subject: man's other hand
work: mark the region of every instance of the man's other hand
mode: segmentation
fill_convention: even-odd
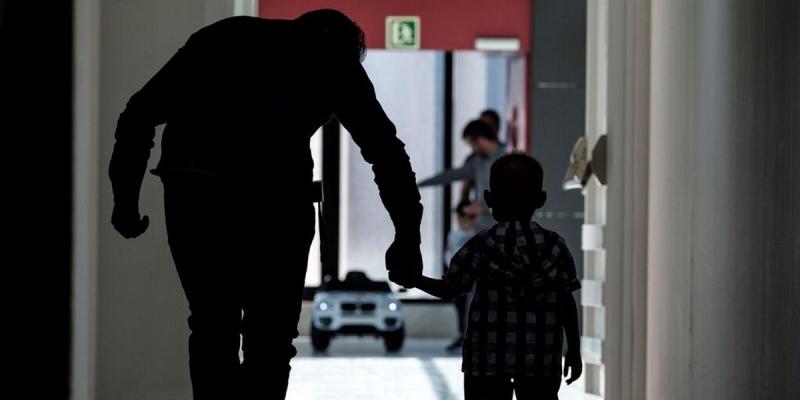
[[[408,289],[415,287],[422,273],[422,259],[419,244],[408,243],[404,244],[395,240],[386,252],[386,266],[389,271],[389,279],[393,282],[398,284]]]
[[[140,217],[138,209],[125,207],[122,207],[115,205],[112,214],[112,224],[117,232],[118,231],[125,239],[136,238],[146,231],[149,225],[149,217],[147,216]]]

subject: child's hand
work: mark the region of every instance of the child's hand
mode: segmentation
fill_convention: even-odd
[[[571,376],[565,381],[568,385],[578,379],[582,374],[582,359],[579,351],[567,351],[565,358],[564,369],[563,374],[566,378],[570,369],[571,369]]]

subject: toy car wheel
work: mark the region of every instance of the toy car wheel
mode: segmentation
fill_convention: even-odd
[[[384,336],[384,344],[386,351],[391,352],[397,352],[402,348],[404,340],[405,333],[404,328],[400,328],[400,329],[393,331],[386,332],[383,336]]]
[[[330,344],[331,338],[331,333],[320,330],[312,325],[311,332],[311,342],[313,350],[318,352],[322,352],[326,351]]]

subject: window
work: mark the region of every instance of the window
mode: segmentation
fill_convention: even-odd
[[[405,144],[418,179],[434,174],[443,168],[443,106],[441,101],[443,94],[443,53],[431,51],[408,52],[370,51],[364,65],[375,87],[377,95],[390,119],[395,123],[399,137]],[[362,270],[372,279],[388,279],[385,267],[385,252],[393,239],[394,229],[390,219],[379,198],[370,166],[364,162],[359,151],[347,133],[343,130],[341,149],[340,269],[340,279],[350,270]],[[421,229],[422,244],[421,249],[426,274],[440,275],[442,271],[442,187],[421,190],[424,212]]]

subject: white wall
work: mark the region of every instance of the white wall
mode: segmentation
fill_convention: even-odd
[[[143,185],[140,206],[142,212],[150,216],[151,226],[142,237],[127,241],[113,231],[110,221],[113,199],[107,173],[116,121],[128,98],[152,76],[185,41],[192,32],[233,12],[232,1],[160,0],[141,0],[137,1],[103,1],[100,8],[99,170],[97,183],[99,192],[96,335],[96,398],[101,399],[190,399],[187,349],[186,302],[168,251],[164,224],[162,190],[157,177],[147,174]],[[151,167],[159,159],[157,145],[151,156]]]
[[[693,47],[696,36],[691,0],[671,2],[654,2],[653,10],[651,130],[649,239],[652,245],[649,249],[647,394],[649,399],[690,399],[691,371],[692,251],[694,240],[691,234],[692,218],[693,139],[696,134],[693,123],[695,87],[694,74],[696,51]]]
[[[647,399],[790,399],[800,393],[800,312],[800,291],[796,290],[800,282],[800,186],[798,180],[800,141],[800,86],[799,31],[800,7],[792,2],[713,1],[674,0],[652,3],[652,74],[649,217],[647,383]]]
[[[591,128],[588,138],[590,145],[599,138],[598,131],[607,133],[608,146],[607,153],[608,186],[601,191],[591,183],[587,189],[587,222],[605,223],[601,234],[604,251],[586,258],[586,278],[602,282],[602,307],[585,307],[584,334],[602,339],[602,366],[599,376],[591,377],[594,368],[587,368],[587,391],[603,394],[605,399],[634,400],[645,398],[647,321],[648,192],[650,80],[650,34],[650,0],[602,0],[589,3],[589,44],[587,97],[600,96],[604,101],[594,102],[587,100],[587,122]],[[588,283],[581,294],[585,303],[593,294]],[[593,338],[585,344],[597,343]]]

